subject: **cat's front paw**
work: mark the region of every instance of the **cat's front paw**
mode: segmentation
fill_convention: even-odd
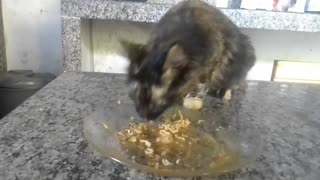
[[[198,110],[202,108],[203,104],[203,99],[195,98],[190,98],[192,97],[187,98],[187,97],[185,98],[184,98],[183,102],[183,106],[188,109],[194,110]]]
[[[223,97],[223,100],[226,101],[230,101],[232,98],[232,89],[227,89]]]

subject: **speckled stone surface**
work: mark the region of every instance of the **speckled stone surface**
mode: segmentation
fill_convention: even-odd
[[[149,3],[160,4],[176,4],[182,1],[185,1],[183,0],[148,0],[145,2]],[[202,0],[204,1],[208,3],[208,4],[215,5],[215,0]]]
[[[146,22],[157,22],[173,4],[169,4],[165,3],[161,0],[156,4],[157,0],[153,0],[149,3],[126,2],[95,0],[90,1],[66,0],[62,0],[62,12],[63,16],[89,18],[127,20],[131,21]],[[309,32],[320,32],[320,15],[314,14],[285,13],[281,12],[262,11],[231,9],[223,9],[222,11],[236,23],[239,27],[246,28],[278,30],[300,31]]]
[[[80,25],[81,21],[80,18],[76,17],[62,17],[62,37],[63,50],[64,60],[63,64],[65,72],[66,71],[80,71],[81,69],[81,55],[80,46],[81,48],[80,39]]]
[[[81,73],[69,72],[63,74],[26,101],[6,117],[0,121],[0,179],[10,180],[49,179],[59,180],[63,179],[114,180],[141,180],[145,179],[156,180],[168,179],[173,180],[181,180],[178,178],[164,178],[128,169],[110,159],[101,159],[89,150],[82,131],[84,118],[92,112],[100,105],[107,105],[118,100],[128,100],[123,76],[98,73]],[[320,85],[313,85],[249,81],[248,86],[248,91],[238,112],[239,120],[244,121],[250,121],[260,132],[263,146],[261,154],[252,168],[243,170],[217,178],[221,180],[267,180],[271,179],[290,180],[317,180],[320,176],[320,110],[320,100]],[[214,178],[201,178],[205,180]]]
[[[0,72],[2,72],[6,71],[7,67],[6,69],[6,57],[5,44],[4,29],[3,25],[2,10],[2,3],[0,0]]]

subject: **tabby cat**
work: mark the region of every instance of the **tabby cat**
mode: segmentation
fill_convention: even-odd
[[[154,119],[169,107],[174,104],[182,102],[184,97],[193,93],[197,95],[204,95],[208,92],[219,97],[223,97],[228,90],[234,90],[245,80],[247,73],[255,63],[255,52],[247,36],[243,34],[235,24],[225,15],[218,9],[200,0],[187,0],[176,5],[169,10],[153,28],[147,44],[137,44],[126,42],[122,42],[124,46],[128,51],[128,57],[130,61],[128,72],[128,79],[131,86],[130,96],[135,103],[137,112],[143,117],[149,120]]]

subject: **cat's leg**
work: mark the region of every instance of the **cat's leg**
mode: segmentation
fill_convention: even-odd
[[[226,101],[230,101],[232,99],[233,93],[234,90],[232,89],[227,89],[225,92],[224,97],[223,95],[223,100]]]
[[[186,98],[193,98],[204,99],[208,91],[208,89],[205,84],[201,84],[203,83],[197,85],[197,89],[187,94]]]
[[[196,97],[200,99],[204,99],[208,92],[208,89],[206,85],[204,84],[199,84],[198,87],[198,91],[196,95]]]
[[[208,95],[209,95],[216,98],[221,99],[223,99],[228,89],[226,88],[210,88],[208,91]]]
[[[238,83],[238,84],[233,86],[233,87],[228,89],[223,97],[223,102],[229,106],[233,106],[232,107],[238,104],[242,101],[245,96],[247,88],[247,84],[245,80],[243,80]]]
[[[215,98],[221,99],[221,100],[225,101],[229,101],[233,99],[234,94],[244,95],[247,87],[246,86],[246,81],[242,80],[244,81],[240,81],[238,84],[231,86],[233,87],[210,87],[208,91],[207,90],[207,94]]]
[[[235,89],[234,89],[228,88],[230,89],[226,89],[225,93],[222,99],[223,99],[223,103],[227,106],[230,106],[231,102],[233,99],[233,94],[235,91]]]
[[[215,98],[222,100],[222,102],[225,106],[229,106],[231,103],[231,102],[233,99],[234,91],[235,93],[236,89],[228,88],[211,88],[208,92],[207,94]]]

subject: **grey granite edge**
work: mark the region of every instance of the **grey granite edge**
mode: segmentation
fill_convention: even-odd
[[[5,41],[4,28],[3,24],[2,7],[2,3],[0,0],[0,72],[5,72],[7,70],[6,57]]]
[[[110,1],[98,2],[82,1],[82,3],[74,3],[70,2],[62,3],[62,12],[63,16],[97,19],[107,19],[138,22],[149,22],[153,23],[158,21],[174,4],[160,4],[152,3],[130,2],[120,2]],[[232,9],[222,9],[222,12],[226,14],[231,20],[241,28],[263,29],[274,30],[282,30],[308,32],[320,32],[320,15],[313,14],[293,13],[254,10]]]
[[[176,4],[182,1],[185,1],[183,0],[147,0],[146,3],[155,4]],[[202,0],[204,1],[208,3],[208,4],[215,5],[216,0]]]
[[[320,15],[312,14],[297,13],[279,12],[270,11],[254,10],[232,9],[220,9],[225,14],[237,25],[241,28],[263,29],[270,30],[296,31],[301,32],[320,32]]]
[[[81,67],[81,56],[80,43],[81,45],[80,38],[80,25],[81,21],[79,17],[63,17],[61,18],[62,24],[62,33],[63,59],[63,63],[64,71],[80,71]]]

